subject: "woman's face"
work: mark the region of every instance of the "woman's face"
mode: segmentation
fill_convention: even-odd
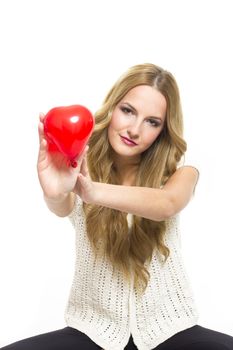
[[[166,99],[158,90],[147,85],[140,85],[130,90],[114,109],[108,131],[108,136],[111,146],[118,156],[128,157],[137,159],[143,151],[149,148],[159,135],[163,128],[165,122],[166,110]],[[127,141],[125,138],[129,139],[131,141]]]

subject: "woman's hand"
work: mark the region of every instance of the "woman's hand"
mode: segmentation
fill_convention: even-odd
[[[76,183],[78,174],[79,174],[83,159],[85,155],[88,150],[89,146],[86,146],[82,154],[77,161],[78,164],[76,168],[71,167],[73,166],[68,165],[67,158],[59,152],[48,152],[48,144],[45,138],[44,131],[44,126],[43,122],[45,117],[41,112],[40,116],[40,120],[38,128],[39,134],[40,145],[37,166],[38,175],[41,186],[45,196],[46,197],[56,201],[58,201],[63,198],[69,193],[74,190]]]
[[[81,164],[80,172],[78,175],[76,184],[74,190],[74,192],[80,196],[85,203],[94,203],[96,198],[97,192],[97,183],[92,181],[89,172],[87,164],[86,153]]]

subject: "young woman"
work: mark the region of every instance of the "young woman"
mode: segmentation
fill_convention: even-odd
[[[58,216],[69,216],[76,232],[76,270],[65,313],[66,327],[62,329],[29,338],[4,347],[5,350],[51,350],[94,349],[117,350],[129,349],[150,350],[155,349],[162,350],[233,349],[233,337],[198,325],[198,313],[181,256],[178,214],[187,205],[191,198],[198,180],[198,171],[194,165],[184,160],[186,145],[182,135],[183,131],[182,114],[178,88],[174,77],[168,72],[152,64],[143,64],[132,67],[117,81],[108,94],[101,108],[95,115],[95,128],[88,145],[80,158],[76,168],[68,168],[66,160],[59,154],[55,155],[48,152],[43,130],[43,115],[41,115],[39,125],[40,147],[38,161],[38,173],[45,200],[50,210]]]

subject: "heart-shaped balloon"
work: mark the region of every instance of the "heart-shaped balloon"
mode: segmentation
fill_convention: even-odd
[[[60,152],[68,158],[72,164],[73,161],[80,156],[89,140],[95,124],[93,115],[86,107],[79,105],[73,105],[69,106],[65,106],[52,108],[46,115],[44,119],[44,129],[45,135],[50,145],[49,150],[56,150]]]

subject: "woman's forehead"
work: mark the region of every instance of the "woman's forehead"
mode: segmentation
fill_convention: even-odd
[[[122,99],[119,103],[123,103],[131,105],[137,112],[146,114],[146,115],[158,117],[162,119],[165,118],[166,112],[167,103],[165,97],[156,88],[146,85],[141,85],[131,89]]]

